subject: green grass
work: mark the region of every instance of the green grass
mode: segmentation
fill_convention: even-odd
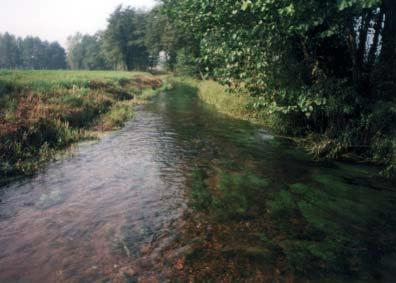
[[[137,76],[149,76],[149,73],[139,72],[104,71],[67,71],[61,70],[57,71],[37,70],[0,70],[0,83],[10,84],[14,86],[20,86],[29,87],[32,89],[36,88],[40,90],[47,87],[73,87],[73,85],[82,86],[92,80],[98,80],[106,82],[121,82],[126,79],[130,79]]]
[[[133,108],[135,104],[144,103],[165,87],[160,80],[146,73],[141,72],[89,71],[58,71],[0,70],[0,184],[18,176],[30,175],[37,171],[58,150],[62,149],[79,140],[92,136],[91,130],[99,131],[116,129],[123,126],[124,122],[133,116]]]
[[[124,122],[132,118],[134,113],[133,110],[134,104],[128,101],[126,102],[118,102],[114,104],[111,108],[99,121],[100,126],[102,130],[119,128],[124,126]]]
[[[224,114],[240,119],[249,121],[256,124],[265,125],[267,124],[266,117],[267,116],[265,111],[256,109],[254,108],[254,104],[259,100],[253,97],[248,94],[244,93],[230,93],[227,88],[223,86],[216,82],[207,80],[197,83],[199,97],[206,103],[211,105],[216,108],[216,110]]]

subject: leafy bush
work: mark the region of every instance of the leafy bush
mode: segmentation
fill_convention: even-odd
[[[176,63],[175,69],[177,74],[185,76],[190,76],[194,77],[197,76],[198,72],[198,68],[196,63],[196,59],[188,49],[182,49],[177,52]]]
[[[84,134],[69,127],[68,124],[59,120],[52,120],[43,118],[32,124],[27,124],[20,126],[16,131],[0,134],[0,167],[2,168],[0,178],[11,177],[17,175],[30,175],[36,171],[42,164],[46,160],[51,156],[54,150],[63,148],[71,143],[78,141]]]

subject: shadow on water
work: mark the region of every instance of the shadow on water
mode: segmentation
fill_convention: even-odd
[[[216,282],[247,280],[258,282],[278,280],[304,281],[309,278],[321,282],[327,278],[331,282],[391,282],[395,279],[396,215],[396,196],[394,188],[383,180],[377,178],[377,169],[369,166],[330,162],[314,162],[303,152],[288,141],[272,137],[249,123],[225,117],[202,103],[194,96],[188,95],[197,91],[180,84],[174,94],[159,99],[159,103],[153,105],[164,117],[177,134],[176,141],[185,152],[184,157],[190,164],[187,180],[191,208],[189,224],[185,227],[187,244],[190,248],[186,261],[188,273],[196,279]]]
[[[76,154],[54,163],[33,178],[9,185],[1,191],[0,214],[0,282],[162,282],[166,281],[237,282],[313,282],[392,282],[395,277],[396,195],[393,187],[382,180],[376,178],[377,168],[333,162],[315,162],[289,141],[273,137],[263,130],[246,122],[225,117],[201,102],[195,94],[196,88],[177,83],[173,92],[156,97],[152,103],[137,109],[136,118],[122,130],[103,139],[98,143],[78,146]]]

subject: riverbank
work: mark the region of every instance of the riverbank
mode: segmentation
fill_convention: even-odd
[[[99,132],[109,131],[122,127],[124,122],[133,117],[133,107],[137,104],[144,103],[166,86],[161,80],[146,73],[138,72],[131,72],[43,71],[0,71],[0,184],[5,183],[16,177],[32,175],[58,151],[66,148],[73,143],[86,139],[92,139],[97,137]]]
[[[196,88],[198,95],[202,101],[214,107],[217,111],[229,116],[251,122],[265,128],[275,135],[277,135],[290,138],[312,155],[316,159],[323,159],[340,160],[378,165],[383,168],[381,175],[395,180],[396,158],[396,138],[392,135],[388,135],[384,136],[377,132],[378,137],[372,136],[370,144],[362,145],[357,141],[355,145],[347,139],[348,133],[341,132],[334,138],[309,129],[304,129],[298,125],[298,119],[294,120],[292,115],[274,111],[274,107],[263,107],[263,102],[260,97],[253,97],[246,93],[240,92],[231,92],[225,87],[214,81],[207,80],[203,81],[194,80],[189,78],[177,79]],[[381,120],[382,110],[378,108],[378,111],[368,118],[366,127],[379,128],[371,125]],[[354,129],[356,132],[360,129]]]
[[[180,148],[177,157],[186,155],[189,166],[185,166],[188,208],[184,214],[186,218],[181,234],[173,244],[174,248],[162,258],[170,259],[175,268],[174,278],[184,281],[189,278],[199,282],[242,282],[304,281],[321,282],[327,278],[329,282],[376,282],[375,278],[391,278],[392,268],[388,267],[386,262],[394,262],[393,257],[394,230],[392,224],[395,213],[393,204],[394,190],[390,182],[378,177],[378,168],[361,164],[329,161],[314,162],[310,156],[285,139],[263,135],[262,126],[266,126],[264,117],[258,121],[259,113],[254,116],[243,115],[247,111],[239,106],[251,102],[255,99],[248,96],[221,93],[221,87],[213,82],[201,82],[188,79],[177,79],[172,83],[173,89],[159,102]],[[204,102],[202,97],[196,97],[199,90],[199,96],[206,95],[213,107]],[[250,122],[262,123],[259,127]],[[373,256],[379,259],[373,264]],[[242,121],[242,117],[251,122]]]

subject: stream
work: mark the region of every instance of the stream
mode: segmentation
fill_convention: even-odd
[[[162,94],[146,105],[137,107],[135,117],[122,129],[106,136],[94,143],[83,143],[73,146],[65,157],[51,163],[35,176],[8,185],[0,189],[0,282],[241,282],[307,282],[308,278],[322,282],[393,282],[396,274],[396,190],[391,184],[377,177],[378,169],[371,166],[335,162],[315,161],[290,141],[272,136],[264,130],[249,123],[224,116],[199,100],[197,96],[187,91],[181,94]]]

